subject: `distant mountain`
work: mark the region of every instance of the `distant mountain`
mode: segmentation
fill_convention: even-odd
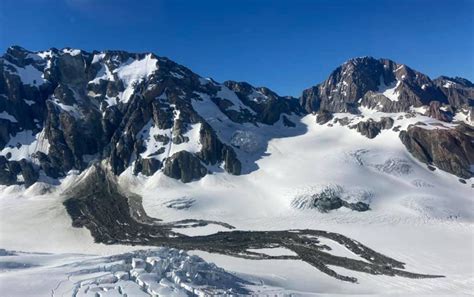
[[[352,112],[356,113],[359,107],[372,108],[384,112],[408,112],[413,107],[421,107],[435,101],[448,105],[455,111],[473,106],[474,94],[473,84],[466,79],[458,78],[454,79],[443,77],[433,80],[427,76],[406,66],[387,59],[375,59],[371,57],[363,57],[349,60],[332,72],[328,79],[322,83],[304,91],[301,100],[302,104],[308,112],[323,110],[334,112]]]
[[[255,161],[264,156],[269,139],[283,137],[304,133],[298,125],[299,119],[309,113],[317,113],[317,123],[331,125],[338,123],[347,126],[370,138],[374,138],[384,129],[398,129],[402,143],[417,159],[463,178],[471,178],[474,159],[473,127],[474,85],[466,79],[442,77],[432,80],[427,76],[408,67],[390,60],[367,57],[352,59],[340,66],[322,83],[303,91],[301,98],[283,97],[264,87],[256,87],[244,82],[227,81],[223,83],[201,77],[190,70],[166,58],[149,53],[137,54],[120,51],[88,52],[76,49],[53,49],[37,52],[32,52],[17,46],[11,46],[0,59],[0,184],[24,184],[28,187],[39,180],[52,183],[72,170],[82,171],[95,162],[105,162],[116,176],[128,170],[133,174],[149,176],[160,170],[167,176],[187,182],[201,178],[210,172],[224,171],[234,175],[245,174],[258,169]],[[429,123],[412,125],[404,129],[393,127],[394,119],[401,116],[412,117],[414,113],[421,113],[437,120],[439,129],[433,129]],[[361,110],[370,110],[386,114],[382,119],[354,120],[352,116],[360,115]]]

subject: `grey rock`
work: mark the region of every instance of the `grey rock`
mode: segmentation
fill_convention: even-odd
[[[139,173],[141,173],[146,176],[150,176],[152,175],[162,167],[162,163],[158,160],[153,158],[141,158],[141,157],[136,160],[134,168],[134,173],[135,175]]]
[[[370,119],[366,121],[362,121],[356,124],[357,125],[350,126],[351,129],[355,129],[360,133],[370,139],[372,139],[376,137],[381,131],[382,130],[387,129],[391,129],[393,125],[394,122],[392,118],[387,117],[383,117],[380,121],[375,121],[372,119]]]
[[[202,123],[200,133],[200,142],[202,146],[201,150],[198,154],[199,158],[206,164],[214,165],[221,162],[224,162],[224,169],[228,172],[235,175],[239,175],[241,172],[241,164],[232,148],[222,143],[218,138],[216,134],[209,124],[205,123]]]
[[[440,169],[453,174],[461,178],[469,178],[473,176],[471,169],[471,164],[474,164],[474,129],[470,126],[461,124],[453,129],[428,129],[418,125],[410,125],[407,130],[400,132],[400,139],[410,153],[416,158],[422,162],[435,165]]]
[[[327,122],[333,112],[348,112],[357,113],[359,105],[380,108],[384,111],[403,111],[412,106],[428,105],[433,101],[438,101],[440,105],[430,104],[430,115],[439,119],[446,120],[443,116],[472,108],[472,83],[464,79],[442,77],[433,81],[426,76],[407,67],[389,60],[368,58],[352,59],[334,71],[326,81],[305,91],[299,101],[293,97],[278,95],[266,87],[256,87],[244,82],[227,81],[223,84],[203,79],[188,69],[166,58],[150,54],[157,62],[159,67],[145,79],[136,82],[128,102],[116,101],[126,87],[114,71],[128,61],[144,59],[148,53],[138,54],[121,51],[90,52],[82,51],[74,54],[53,48],[49,50],[47,58],[42,58],[35,53],[14,45],[0,59],[0,111],[12,115],[17,121],[0,119],[0,149],[4,148],[14,136],[23,131],[31,131],[35,136],[42,130],[49,145],[48,153],[38,152],[22,166],[17,162],[10,161],[11,155],[5,155],[0,165],[0,184],[23,183],[27,185],[36,180],[41,171],[52,179],[61,177],[71,170],[85,170],[89,165],[90,157],[108,162],[115,174],[120,174],[135,163],[134,172],[151,175],[162,167],[153,157],[164,153],[166,145],[184,143],[189,140],[186,135],[192,125],[201,123],[200,140],[203,149],[194,155],[205,165],[223,164],[223,169],[232,174],[242,174],[242,164],[232,146],[224,144],[229,140],[220,139],[210,125],[193,107],[196,100],[207,100],[234,122],[271,125],[281,120],[286,127],[296,127],[297,123],[290,119],[290,115],[303,115],[307,112],[318,112],[318,122]],[[152,135],[162,146],[157,146],[155,151],[142,159],[137,157],[144,151],[144,138],[140,135],[149,123],[160,129],[172,129],[171,135]],[[14,69],[29,66],[40,72],[45,81],[24,84]],[[397,89],[400,94],[400,101],[393,102],[377,93],[380,83],[390,85],[397,81],[403,81]],[[245,108],[236,111],[234,104],[218,94],[224,87],[229,88]],[[369,137],[377,134],[385,125],[371,123],[358,128]],[[182,158],[179,166],[192,168],[196,163],[193,158]],[[448,81],[452,83],[448,89],[444,87]],[[108,68],[109,77],[103,76]],[[184,164],[185,160],[193,163]]]
[[[328,122],[333,119],[333,115],[331,112],[324,110],[319,110],[316,116],[316,122],[321,125],[322,125]]]
[[[346,207],[352,210],[361,212],[366,211],[370,209],[368,204],[363,202],[350,203],[342,199],[337,191],[329,187],[324,189],[324,190],[317,194],[313,195],[312,200],[313,198],[314,207],[318,209],[321,212],[328,212],[332,210],[338,209],[342,207]]]
[[[207,169],[202,165],[200,160],[195,156],[191,153],[186,151],[181,151],[176,153],[166,160],[165,165],[163,171],[164,174],[172,178],[179,179],[185,183],[200,179],[206,175]]]
[[[411,106],[419,107],[430,103],[433,99],[448,104],[448,98],[429,77],[406,66],[387,59],[375,59],[371,57],[363,57],[350,60],[339,67],[322,83],[303,91],[301,98],[301,103],[307,112],[314,112],[321,109],[333,112],[345,112],[356,113],[359,106],[378,109],[384,112],[397,112],[408,111]],[[384,86],[394,87],[399,97],[397,101],[393,101],[380,93]]]
[[[303,114],[303,110],[300,105],[298,99],[289,96],[283,97],[278,95],[269,89],[264,87],[256,87],[244,82],[227,81],[223,83],[230,89],[234,91],[242,102],[258,114],[253,120],[256,121],[271,125],[278,121],[282,115],[299,114]],[[251,117],[246,121],[252,121]]]
[[[463,78],[457,77],[453,78],[445,76],[441,76],[434,80],[434,82],[447,98],[449,103],[453,108],[458,109],[465,107],[470,107],[474,106],[474,84],[468,80]]]
[[[442,121],[449,122],[451,121],[453,112],[452,111],[450,112],[442,110],[440,102],[436,101],[431,101],[430,104],[426,114],[428,116],[436,119]],[[445,108],[450,109],[449,105]]]

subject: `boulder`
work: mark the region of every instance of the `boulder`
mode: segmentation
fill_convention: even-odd
[[[393,125],[394,121],[392,118],[387,117],[383,117],[380,121],[375,121],[371,119],[357,123],[356,125],[350,126],[351,129],[355,129],[360,133],[370,139],[372,139],[376,137],[381,131],[382,130],[387,129],[391,129]]]
[[[193,154],[189,152],[185,151],[181,151],[174,154],[166,160],[165,165],[163,169],[163,173],[167,176],[172,178],[179,179],[185,183],[197,180],[203,177],[207,174],[207,170],[201,163],[200,159]]]
[[[334,115],[330,112],[326,110],[319,110],[316,116],[316,122],[321,125],[325,124],[331,120],[332,120],[333,116]]]

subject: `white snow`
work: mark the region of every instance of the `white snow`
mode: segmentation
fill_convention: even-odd
[[[13,123],[18,123],[18,122],[15,117],[9,114],[8,112],[4,111],[2,112],[0,112],[0,119],[4,119],[9,121]]]
[[[452,264],[463,258],[472,259],[473,234],[469,231],[473,224],[474,212],[472,207],[470,181],[467,186],[459,183],[456,177],[439,170],[432,172],[412,157],[397,138],[397,133],[387,129],[374,139],[370,140],[347,128],[338,126],[330,127],[315,125],[313,116],[306,116],[302,121],[308,130],[305,134],[293,137],[272,139],[266,150],[266,156],[257,161],[258,170],[241,176],[233,176],[223,173],[209,175],[201,180],[184,185],[159,174],[137,184],[135,190],[144,196],[144,206],[149,214],[170,221],[182,218],[203,218],[227,222],[240,229],[275,230],[301,228],[312,228],[339,232],[356,239],[374,249],[407,262],[407,268],[418,272],[449,275],[448,278],[434,280],[409,280],[398,278],[367,276],[352,272],[347,272],[362,279],[359,285],[342,283],[325,276],[310,266],[298,261],[260,261],[258,266],[251,261],[203,253],[198,254],[234,271],[257,275],[266,282],[303,292],[344,294],[350,292],[365,294],[396,294],[409,295],[430,294],[438,291],[448,295],[468,291],[473,284],[472,274],[474,263],[465,260],[460,268]],[[356,187],[373,194],[370,203],[371,211],[360,213],[341,209],[323,215],[313,209],[298,210],[291,207],[291,202],[297,193],[313,189],[316,184],[337,184],[350,188]],[[216,131],[231,138],[231,134],[218,129],[234,129],[221,113],[213,112],[209,106],[207,112],[197,100],[198,111],[214,124],[221,123]],[[162,202],[184,196],[194,198],[197,202],[184,212],[164,207]],[[408,125],[420,121],[437,121],[421,115],[396,120],[394,126],[400,125],[404,130]],[[356,258],[343,248],[332,245],[333,252]],[[363,115],[377,118],[388,114],[365,111]],[[457,250],[456,256],[446,251]],[[402,114],[393,114],[394,119]],[[411,286],[404,286],[407,281]]]
[[[104,53],[94,55],[92,63],[102,63],[101,68],[95,78],[88,83],[97,84],[102,80],[114,81],[116,76],[124,83],[125,90],[118,95],[118,101],[116,97],[105,97],[109,107],[115,105],[120,102],[127,103],[133,94],[135,90],[136,85],[151,75],[158,70],[158,60],[150,54],[146,55],[143,59],[137,60],[130,58],[115,69],[111,70],[108,65],[102,62],[105,57]]]
[[[95,78],[91,81],[88,83],[99,84],[101,79],[102,80],[114,81],[114,77],[108,66],[105,63],[101,65],[101,69],[98,72]],[[94,56],[94,57],[95,58],[97,55]]]
[[[70,54],[72,56],[76,56],[80,54],[81,54],[81,50],[77,49],[63,49],[62,52],[68,54]]]
[[[37,69],[33,66],[31,65],[27,65],[23,67],[20,67],[9,62],[5,60],[3,60],[5,65],[8,65],[8,67],[4,66],[4,69],[12,74],[18,75],[20,78],[23,84],[37,87],[47,82],[48,81],[43,78],[42,72]],[[14,67],[14,71],[12,72],[10,67]]]
[[[245,286],[238,278],[207,262],[196,256],[191,256],[184,252],[175,249],[155,248],[145,252],[137,251],[132,254],[119,254],[112,257],[101,257],[79,254],[50,254],[15,252],[0,256],[0,266],[4,263],[17,263],[17,268],[4,269],[0,274],[0,291],[11,296],[75,296],[79,297],[92,296],[137,296],[168,296],[172,297],[201,296],[228,296],[232,289]],[[266,289],[261,285],[257,284],[252,287]],[[150,273],[145,270],[145,266],[150,266]]]
[[[392,72],[396,72],[404,68],[406,66],[404,65],[400,64],[402,65],[398,65],[398,67]]]
[[[181,79],[185,77],[181,74],[175,72],[171,72],[171,75],[176,78]]]
[[[239,112],[242,110],[246,110],[250,112],[251,114],[255,114],[255,112],[243,104],[235,93],[227,87],[225,85],[221,85],[219,90],[215,96],[224,99],[229,100],[233,105],[227,108],[229,110],[234,110]]]
[[[59,108],[73,116],[74,118],[79,119],[82,117],[82,113],[81,113],[78,105],[77,104],[69,105],[62,103],[56,100],[53,100],[53,101],[57,107],[58,106]]]
[[[206,85],[210,83],[212,84],[212,79],[208,78],[205,78],[199,77],[200,84],[202,85]]]
[[[446,81],[444,85],[442,86],[445,88],[450,88],[456,85],[456,83],[451,81]]]
[[[196,123],[198,124],[194,124],[190,125],[189,130],[185,133],[183,135],[184,137],[188,137],[189,139],[187,142],[176,144],[171,145],[170,156],[177,152],[184,150],[192,153],[196,153],[200,151],[202,147],[201,143],[200,142],[200,135],[201,123]]]
[[[320,244],[328,246],[331,250],[325,252],[331,253],[330,254],[342,257],[350,258],[359,260],[367,262],[366,260],[359,256],[353,253],[348,249],[344,246],[330,239],[326,238],[318,238]]]
[[[91,64],[92,62],[92,64],[100,62],[105,58],[105,53],[101,53],[99,54],[94,54]]]
[[[154,58],[151,54],[147,54],[144,58],[140,60],[136,60],[130,59],[118,68],[112,71],[123,81],[125,87],[125,91],[121,94],[120,98],[120,102],[127,103],[134,91],[135,84],[139,83],[145,78],[149,76],[158,69],[158,60]]]
[[[399,99],[399,93],[397,89],[400,85],[402,82],[398,80],[389,85],[386,85],[382,76],[380,78],[380,82],[378,92],[381,93],[390,100],[393,101],[398,101]]]
[[[139,155],[144,158],[149,158],[151,154],[155,153],[158,149],[162,147],[162,143],[156,140],[154,136],[163,135],[171,138],[171,129],[160,129],[154,125],[151,119],[148,124],[144,126],[140,132],[138,133],[144,141],[144,143],[146,150]],[[154,157],[162,160],[162,157],[156,156]]]
[[[43,59],[50,58],[53,56],[53,52],[49,50],[50,51],[45,51],[37,52],[36,55]]]
[[[473,123],[471,120],[472,115],[472,111],[471,109],[469,110],[463,110],[459,111],[454,115],[453,120],[460,121],[470,125],[473,125]]]
[[[47,154],[49,150],[49,143],[45,136],[44,130],[34,135],[33,132],[34,131],[27,130],[19,132],[14,136],[10,136],[10,140],[0,152],[0,155],[5,156],[9,153],[11,154],[11,158],[8,160],[14,160],[18,161],[22,159],[31,159],[31,155],[39,151]]]
[[[251,94],[249,96],[251,100],[257,103],[261,103],[266,101],[268,100],[268,96],[265,95],[261,92],[257,90],[253,90]]]
[[[140,154],[142,158],[154,158],[162,161],[177,152],[185,150],[192,153],[196,153],[200,151],[202,146],[200,142],[200,133],[201,125],[200,123],[192,124],[188,127],[188,131],[183,134],[183,136],[188,138],[188,141],[179,144],[175,144],[171,141],[173,137],[172,132],[173,128],[169,129],[161,129],[154,125],[152,119],[142,129],[138,134],[144,141],[145,151]],[[165,145],[154,137],[159,135],[168,137],[169,142]],[[159,149],[164,146],[164,152],[158,155],[152,155]],[[179,113],[175,113],[175,122],[179,117]]]
[[[279,247],[275,247],[277,248],[269,248],[251,249],[247,249],[247,251],[252,252],[258,253],[262,253],[271,256],[294,256],[298,255],[294,252],[288,249]]]
[[[285,293],[304,294],[397,296],[444,295],[448,296],[470,294],[474,285],[474,209],[472,205],[472,179],[467,180],[467,184],[461,184],[456,177],[440,170],[430,171],[407,152],[395,131],[385,130],[374,139],[370,140],[351,129],[338,125],[316,125],[314,115],[290,119],[298,124],[296,128],[286,128],[278,123],[273,126],[232,123],[205,95],[201,95],[204,101],[192,100],[193,107],[209,123],[224,142],[230,144],[235,131],[248,131],[258,136],[262,146],[255,150],[235,149],[245,168],[251,168],[254,161],[258,170],[249,170],[239,177],[217,171],[200,180],[185,184],[165,176],[160,172],[149,178],[124,174],[119,178],[122,185],[143,196],[143,203],[148,215],[168,221],[184,219],[204,219],[226,222],[241,230],[268,230],[315,229],[337,232],[352,238],[379,252],[404,262],[407,269],[414,272],[446,275],[439,279],[413,279],[365,274],[332,268],[359,279],[357,284],[342,282],[326,275],[302,261],[288,260],[269,260],[255,261],[195,251],[198,255],[228,270],[269,286],[285,288]],[[42,251],[89,252],[108,254],[118,250],[129,250],[135,247],[95,245],[87,229],[74,229],[57,192],[44,195],[25,193],[20,186],[0,187],[0,246],[5,248]],[[323,185],[339,185],[353,193],[370,192],[370,212],[357,212],[341,209],[327,213],[320,213],[314,209],[297,209],[291,206],[296,195],[311,194]],[[415,113],[409,116],[402,113],[387,114],[361,107],[361,115],[335,114],[337,118],[348,116],[353,123],[370,118],[378,120],[383,116],[391,116],[402,130],[419,121],[425,122],[428,126],[449,128],[455,126]],[[196,201],[185,210],[166,207],[166,202],[183,197]],[[173,230],[189,235],[206,234],[224,230],[210,226],[202,229],[185,228]],[[334,250],[326,252],[361,260],[357,256],[333,242],[322,240]],[[192,125],[186,134],[192,144],[184,144],[187,148],[195,151],[199,148],[196,135],[200,127]],[[155,144],[150,136],[157,132],[150,121],[147,131],[141,131],[149,149]],[[68,187],[68,181],[64,181],[57,191]],[[271,249],[264,252],[283,252]]]
[[[247,131],[237,130],[233,135],[230,141],[231,144],[235,147],[237,147],[248,153],[254,153],[258,151],[262,146],[262,141],[258,135],[250,131]]]
[[[30,106],[36,103],[35,101],[24,99],[24,102],[28,105]]]

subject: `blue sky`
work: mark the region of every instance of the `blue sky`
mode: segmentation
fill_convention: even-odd
[[[459,75],[474,81],[474,1],[466,0],[378,0],[286,0],[224,0],[216,1],[168,0],[0,0],[0,52],[4,52],[8,46],[15,44],[33,50],[68,47],[79,48],[87,50],[118,49],[141,52],[154,52],[161,56],[166,56],[186,66],[201,75],[221,81],[230,79],[247,81],[255,85],[266,86],[283,95],[299,95],[302,90],[325,79],[332,70],[349,58],[368,55],[379,58],[384,57],[406,64],[433,77],[443,74],[451,76]]]

